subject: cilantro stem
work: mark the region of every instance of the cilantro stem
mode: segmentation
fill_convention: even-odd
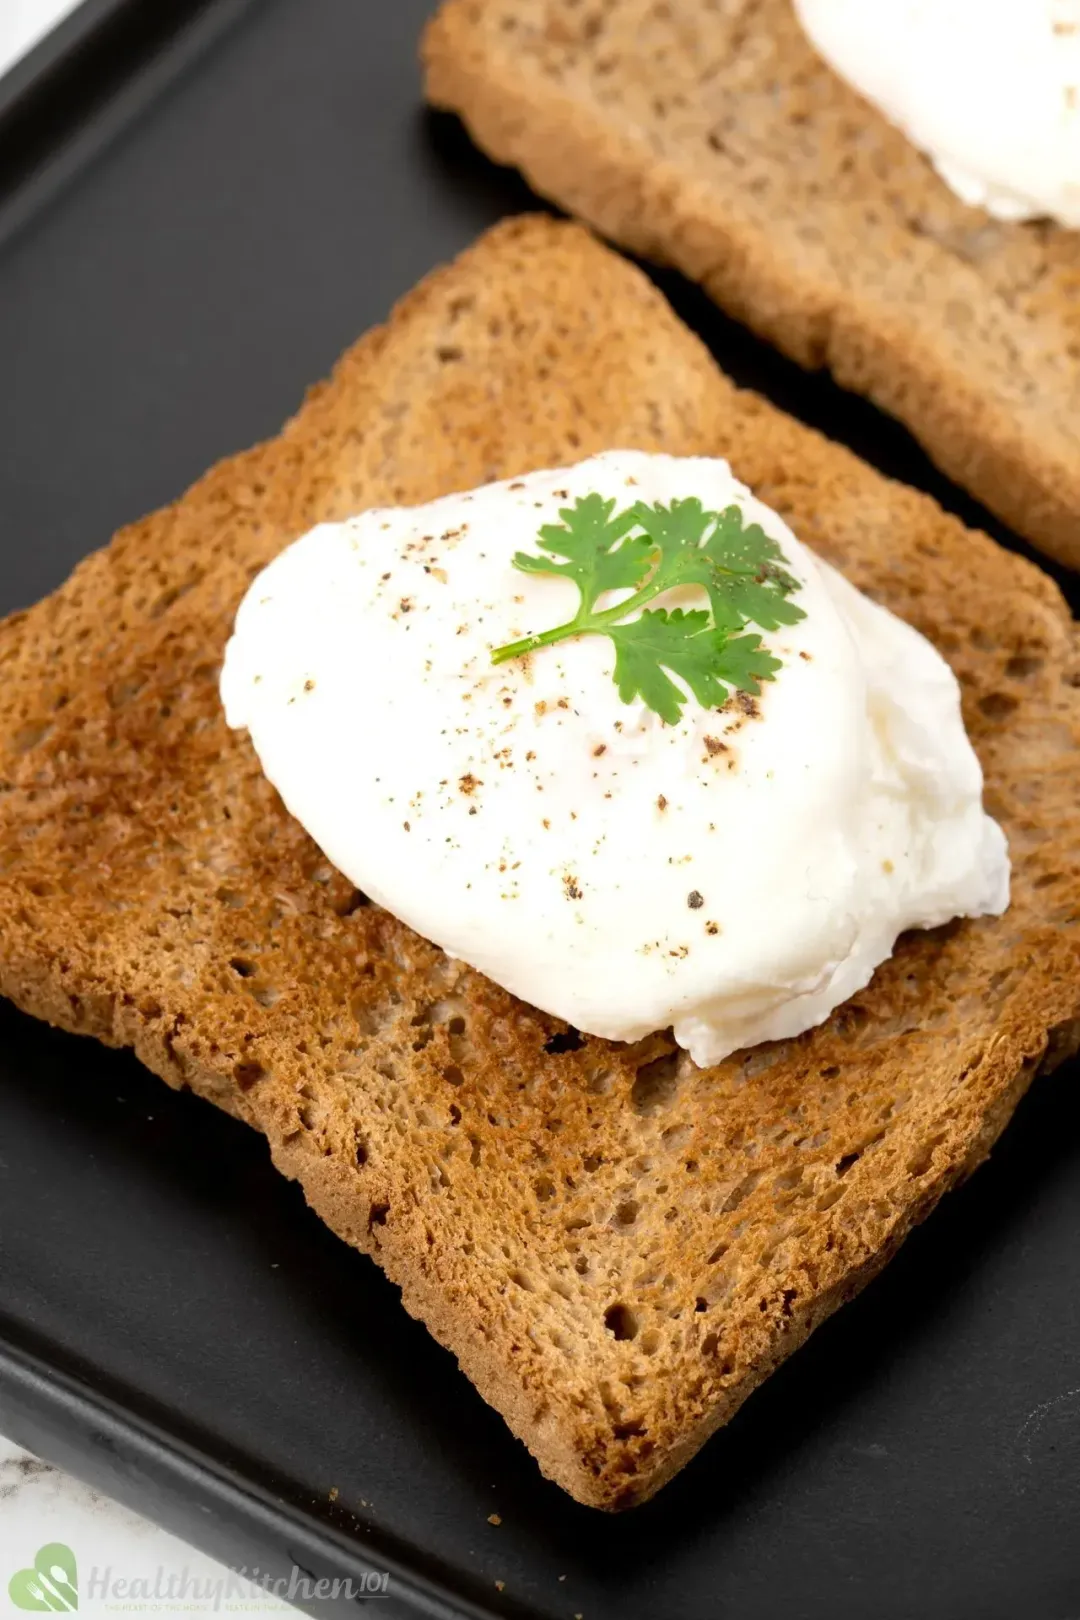
[[[498,665],[525,654],[579,635],[604,632],[608,626],[615,624],[671,587],[647,584],[622,602],[600,612],[577,616],[563,625],[522,639],[493,651],[492,664]]]
[[[575,634],[585,633],[589,627],[585,624],[572,623],[524,638],[493,651],[491,660],[493,665],[498,665],[547,646],[552,645]]]

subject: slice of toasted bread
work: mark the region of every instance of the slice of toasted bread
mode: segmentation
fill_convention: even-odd
[[[733,313],[807,367],[829,366],[839,381],[901,418],[940,466],[1016,529],[1064,561],[1080,567],[1080,233],[1048,224],[1001,224],[959,201],[910,142],[833,74],[810,48],[788,0],[447,0],[425,39],[428,95],[435,104],[461,113],[478,144],[497,160],[519,166],[536,189],[641,255],[677,266]]]
[[[0,990],[35,1015],[134,1051],[172,1086],[192,1088],[265,1132],[275,1162],[341,1237],[373,1256],[554,1479],[583,1502],[616,1509],[641,1501],[671,1476],[810,1330],[876,1272],[940,1195],[981,1161],[1035,1072],[1080,1040],[1080,863],[1077,852],[1080,673],[1076,632],[1057,590],[1040,572],[728,382],[642,274],[574,227],[535,217],[508,223],[422,286],[347,355],[276,441],[221,464],[177,504],[122,532],[49,599],[0,626]],[[225,729],[216,684],[233,613],[251,576],[301,530],[379,502],[409,502],[615,446],[722,455],[802,536],[937,643],[962,678],[968,724],[1015,857],[1014,905],[1005,917],[906,938],[867,991],[812,1034],[696,1071],[663,1032],[629,1048],[573,1035],[411,934],[332,871],[265,781],[247,739]]]

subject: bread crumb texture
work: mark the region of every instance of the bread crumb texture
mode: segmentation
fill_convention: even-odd
[[[360,340],[277,440],[219,465],[176,504],[123,531],[50,598],[0,628],[0,990],[32,1014],[134,1052],[174,1087],[189,1087],[266,1133],[274,1161],[340,1237],[373,1257],[554,1480],[586,1504],[627,1508],[663,1484],[781,1360],[888,1259],[912,1225],[983,1158],[1036,1070],[1074,1050],[1080,1037],[1078,637],[1059,593],[1039,571],[728,382],[642,274],[575,227],[534,216],[506,223],[404,300],[387,325]],[[907,937],[869,988],[805,1038],[756,1048],[702,1072],[661,1032],[629,1047],[579,1036],[442,954],[351,888],[285,812],[245,737],[226,730],[217,693],[223,651],[238,602],[256,571],[310,525],[380,503],[409,503],[615,447],[721,456],[810,543],[937,644],[963,681],[966,720],[988,775],[987,806],[1006,826],[1015,863],[1015,901],[1007,916]]]
[[[461,114],[478,144],[496,160],[519,166],[535,189],[643,256],[677,266],[727,309],[807,367],[829,366],[842,385],[864,394],[905,423],[940,466],[1022,534],[1063,560],[1080,567],[1080,233],[1044,222],[1005,224],[959,202],[918,149],[819,60],[799,26],[790,0],[447,0],[424,39],[428,94],[433,103]]]

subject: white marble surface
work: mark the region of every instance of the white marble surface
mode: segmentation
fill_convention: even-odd
[[[61,20],[76,9],[81,0],[0,0],[0,75]]]
[[[241,1612],[247,1615],[296,1615],[291,1605],[236,1576],[182,1542],[6,1440],[0,1439],[0,1615],[18,1616],[29,1599],[36,1611],[62,1612],[77,1607],[81,1615],[115,1615],[119,1612],[207,1614]]]
[[[40,1549],[58,1543],[70,1549],[77,1569],[79,1614],[154,1613],[207,1613],[237,1611],[250,1615],[297,1613],[292,1606],[252,1587],[238,1590],[228,1570],[144,1520],[100,1496],[70,1476],[35,1459],[0,1436],[0,1615],[18,1616],[23,1611],[10,1587],[14,1579],[21,1595],[39,1586],[33,1570]],[[0,0],[0,75],[75,8],[80,0]],[[73,1607],[65,1598],[63,1570],[59,1566],[51,1600],[34,1603],[39,1612]],[[118,1593],[115,1582],[146,1582],[147,1598],[127,1584]]]

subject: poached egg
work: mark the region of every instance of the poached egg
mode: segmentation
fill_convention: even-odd
[[[830,65],[927,153],[944,179],[963,200],[1007,221],[1047,216],[1070,228],[1080,228],[1080,0],[796,0],[798,15],[813,44]]]
[[[414,508],[368,511],[345,523],[321,525],[285,549],[252,584],[238,612],[220,683],[228,724],[248,731],[264,770],[291,812],[347,878],[408,925],[521,998],[588,1033],[628,1042],[667,1026],[702,1066],[759,1041],[798,1035],[866,984],[902,930],[1003,911],[1009,898],[1005,837],[981,807],[981,770],[963,728],[956,678],[926,639],[861,594],[807,548],[718,461],[612,451],[567,469],[542,471]],[[668,724],[640,700],[624,704],[613,679],[615,648],[607,635],[580,636],[495,666],[492,650],[573,618],[579,597],[571,580],[514,568],[515,552],[536,550],[539,529],[590,492],[625,506],[698,497],[711,512],[734,506],[780,544],[805,618],[761,637],[781,667],[757,696],[734,694],[721,709],[705,709],[688,695],[678,723]],[[688,586],[657,601],[667,608],[705,606],[704,590]]]

